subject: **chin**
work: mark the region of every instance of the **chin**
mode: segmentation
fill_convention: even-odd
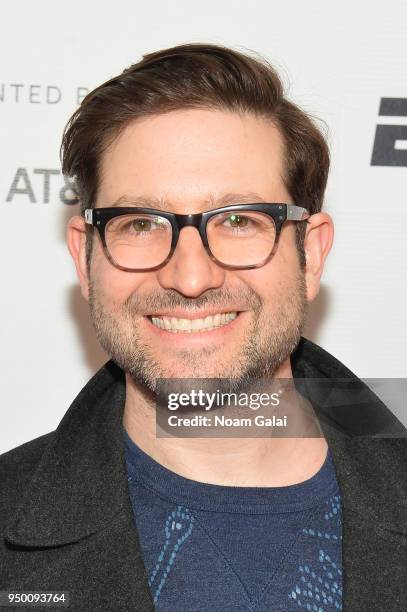
[[[171,367],[162,369],[162,378],[188,378],[192,379],[199,378],[223,378],[227,376],[224,371],[218,368],[214,368],[201,366],[198,368],[192,368],[188,365],[182,365],[176,366],[172,365]]]

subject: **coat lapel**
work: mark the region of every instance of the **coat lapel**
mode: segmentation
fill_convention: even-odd
[[[342,495],[343,537],[343,609],[347,611],[383,610],[394,612],[405,609],[407,598],[407,439],[383,439],[363,438],[346,440],[336,437],[329,442]]]
[[[407,430],[373,392],[345,366],[317,345],[303,339],[292,357],[292,366],[297,385],[310,401],[316,413],[331,451],[342,498],[343,539],[342,544],[343,586],[343,610],[347,612],[382,610],[388,612],[397,612],[406,608],[407,596]]]
[[[154,610],[127,487],[127,478],[122,431],[122,422],[125,394],[124,374],[111,361],[92,378],[73,403],[59,425],[36,470],[17,517],[6,533],[10,549],[8,568],[11,584],[24,584],[24,588],[63,590],[71,592],[71,604],[75,610],[139,610],[145,612]],[[17,550],[37,551],[31,555],[19,556]]]

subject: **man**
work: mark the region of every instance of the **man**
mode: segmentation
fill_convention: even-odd
[[[63,171],[77,182],[82,214],[69,220],[68,244],[99,341],[113,359],[92,378],[73,403],[56,430],[1,456],[1,589],[18,592],[66,592],[73,610],[287,611],[300,608],[310,610],[404,610],[407,599],[407,459],[404,427],[349,370],[321,348],[301,337],[307,305],[317,296],[323,267],[334,237],[331,217],[321,211],[329,164],[328,150],[322,134],[303,111],[285,99],[279,77],[269,64],[220,46],[189,44],[153,53],[90,93],[68,123],[62,146]],[[323,435],[230,437],[156,435],[158,380],[197,379],[232,380],[237,391],[253,388],[258,380],[308,382],[303,394],[316,412]]]

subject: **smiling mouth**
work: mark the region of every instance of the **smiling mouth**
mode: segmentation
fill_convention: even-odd
[[[148,318],[154,326],[169,332],[178,333],[195,333],[209,331],[227,325],[238,316],[238,312],[232,311],[233,312],[221,313],[198,319],[188,319],[175,317],[161,316],[148,316]]]

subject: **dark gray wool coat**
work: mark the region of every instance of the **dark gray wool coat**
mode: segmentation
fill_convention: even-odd
[[[55,430],[0,456],[0,589],[70,592],[70,610],[91,612],[98,611],[149,611],[153,608],[128,492],[124,451],[121,428],[125,394],[125,379],[122,371],[110,361],[93,377],[79,394]],[[315,344],[302,338],[291,359],[295,379],[325,379],[327,392],[309,394],[331,449],[343,500],[343,570],[344,610],[353,612],[392,611],[407,611],[407,444],[406,431],[392,414],[365,385],[337,360]],[[334,379],[343,379],[353,388],[341,383],[334,400],[330,392],[337,384]],[[181,592],[179,611],[184,612]]]

